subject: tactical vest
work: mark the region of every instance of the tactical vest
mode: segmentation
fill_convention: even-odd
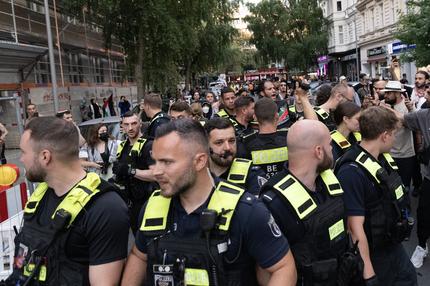
[[[247,149],[250,150],[250,153],[253,165],[261,167],[266,174],[266,178],[268,179],[277,173],[283,170],[285,162],[288,161],[288,150],[287,146],[268,148],[264,146],[259,146],[255,149],[253,148],[249,149],[247,145],[252,144],[253,140],[257,139],[258,131],[249,135],[243,137],[243,141]],[[287,137],[288,129],[278,129],[275,136],[285,136],[285,142]]]
[[[133,145],[128,155],[132,158],[134,156],[140,156],[142,150],[147,140],[143,138],[138,138],[138,139]],[[128,140],[123,140],[119,145],[117,151],[117,155],[116,153],[117,160],[120,160],[124,147]]]
[[[235,129],[236,132],[236,128],[238,125],[238,123],[233,116],[231,116],[223,109],[220,110],[220,111],[216,113],[219,117],[224,118],[225,118],[229,119]]]
[[[88,275],[89,265],[73,261],[68,256],[66,252],[66,243],[75,220],[86,206],[101,192],[98,188],[101,182],[99,176],[95,173],[88,173],[85,179],[81,181],[71,190],[70,190],[52,215],[52,224],[56,223],[56,215],[58,211],[65,211],[70,214],[70,218],[65,227],[57,231],[50,225],[40,225],[38,222],[38,215],[41,211],[38,207],[45,195],[48,188],[47,183],[40,183],[26,204],[24,211],[24,224],[22,230],[15,238],[15,261],[20,261],[24,264],[14,266],[14,274],[17,274],[26,279],[31,275],[34,270],[36,265],[41,261],[39,269],[35,272],[33,282],[28,285],[89,285]]]
[[[310,195],[308,190],[292,175],[288,174],[276,183],[269,182],[269,187],[265,186],[262,191],[263,195],[270,190],[274,190],[286,205],[287,207],[291,209],[298,219],[304,226],[305,232],[303,239],[291,246],[292,251],[298,268],[299,280],[304,282],[304,285],[337,285],[337,278],[338,258],[346,251],[348,242],[345,228],[343,199],[341,197],[343,191],[337,179],[332,171],[329,169],[319,174],[324,184],[324,190],[328,195],[324,203],[317,205]]]
[[[252,162],[251,160],[240,158],[235,158],[230,168],[230,170],[227,179],[230,182],[240,185],[244,185],[246,181]]]
[[[147,130],[146,133],[147,134],[151,134],[152,132],[153,125],[155,121],[161,118],[167,118],[167,119],[169,118],[167,114],[163,112],[159,112],[158,114],[151,119]]]
[[[217,224],[210,234],[210,239],[206,241],[203,230],[183,237],[177,236],[171,228],[173,223],[170,213],[171,198],[164,198],[159,190],[154,192],[148,201],[143,218],[140,230],[145,236],[152,239],[148,246],[147,285],[257,285],[253,261],[229,261],[225,256],[229,246],[229,232],[231,221],[234,216],[237,205],[242,196],[249,200],[251,195],[245,194],[243,188],[221,181],[217,186],[210,198],[207,210],[214,210],[217,214]],[[239,258],[239,253],[234,257]]]
[[[398,168],[394,160],[389,153],[382,154],[378,160],[385,161],[389,167],[385,170],[379,162],[375,160],[367,153],[357,146],[354,146],[341,158],[336,167],[337,170],[344,164],[352,162],[364,171],[368,178],[375,184],[377,192],[376,200],[365,199],[366,217],[364,227],[371,251],[394,243],[399,243],[409,236],[413,225],[409,220],[410,207],[405,190],[400,177],[397,172]]]
[[[332,131],[336,129],[336,126],[332,119],[331,120],[330,114],[320,107],[316,107],[318,106],[314,107],[314,111],[316,112],[318,119],[326,125],[330,131]]]
[[[351,147],[351,145],[349,141],[345,138],[343,134],[336,130],[334,130],[330,133],[331,135],[331,137],[334,143],[344,151],[345,151]]]
[[[352,132],[352,134],[357,143],[360,143],[362,141],[362,137],[360,132],[358,131],[354,131],[356,132]]]

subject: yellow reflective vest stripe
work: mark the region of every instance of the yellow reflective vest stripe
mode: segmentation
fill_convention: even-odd
[[[141,154],[140,153],[147,140],[143,138],[138,138],[138,139],[133,145],[130,151],[129,156],[133,155],[132,154],[132,152],[137,151],[137,154]],[[127,141],[126,139],[119,144],[117,151],[117,159],[119,159],[120,158],[125,145]]]
[[[288,160],[288,148],[286,147],[281,147],[272,149],[264,150],[260,150],[252,151],[251,153],[252,161],[254,165],[261,165],[275,163],[286,161]]]
[[[357,142],[361,142],[362,138],[361,133],[357,131],[356,131],[352,133]]]
[[[314,107],[314,109],[317,114],[318,115],[324,120],[325,120],[330,116],[329,113],[328,113],[323,109],[319,107]]]
[[[342,134],[338,131],[337,130],[333,130],[331,133],[331,137],[334,142],[342,149],[346,149],[350,147],[351,147],[351,145],[349,141],[345,138],[343,134]]]
[[[388,153],[383,153],[383,155],[385,159],[393,170],[398,170],[398,168],[397,164],[390,154]]]
[[[235,158],[230,168],[230,169],[227,180],[230,182],[237,184],[244,184],[246,181],[249,170],[251,166],[252,162],[251,160],[239,158]]]
[[[217,229],[224,231],[228,231],[235,210],[240,198],[245,191],[241,188],[226,182],[221,181],[217,186],[211,197],[208,205],[208,209],[215,210],[221,219]],[[152,194],[148,201],[140,229],[142,231],[161,231],[166,229],[168,216],[170,207],[171,198],[166,198],[161,195],[161,191],[159,190]]]
[[[364,152],[361,152],[357,157],[355,161],[356,162],[366,169],[376,181],[377,183],[381,183],[377,175],[378,171],[383,168],[378,162],[374,160],[368,155]],[[395,190],[394,190],[397,201],[398,200],[404,195],[404,190],[402,185]],[[395,169],[391,165],[390,161],[394,162],[395,165],[395,163],[393,159],[390,154],[386,153],[383,154],[383,155],[393,169],[394,171]]]
[[[64,199],[60,203],[57,208],[52,215],[51,218],[54,219],[55,214],[58,210],[62,209],[66,211],[71,214],[71,218],[69,222],[68,227],[72,224],[75,219],[85,206],[93,197],[95,195],[101,191],[98,188],[101,182],[100,177],[95,173],[88,173],[86,177],[77,184],[73,189],[69,191]],[[40,202],[48,189],[47,183],[40,183],[33,194],[29,199],[24,210],[24,213],[29,214],[34,214]]]
[[[219,117],[229,117],[229,114],[223,109],[222,109],[218,111],[217,114]]]
[[[295,211],[299,219],[304,219],[312,213],[317,207],[315,202],[304,187],[295,177],[289,174],[280,181],[274,185],[274,189],[280,192],[288,201]],[[328,191],[331,196],[336,196],[342,194],[343,192],[339,182],[332,171],[333,170],[326,170],[320,174],[321,177]]]

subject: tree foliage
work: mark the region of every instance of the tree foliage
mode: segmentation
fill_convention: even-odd
[[[407,2],[407,13],[401,16],[398,25],[398,30],[395,37],[399,39],[406,44],[415,44],[417,47],[409,52],[410,55],[409,60],[415,60],[418,66],[424,66],[430,64],[430,0],[412,0]]]
[[[87,13],[90,20],[102,26],[107,48],[115,38],[123,46],[128,58],[128,63],[133,64],[138,87],[138,96],[143,94],[144,87],[161,90],[176,86],[181,75],[185,76],[188,83],[194,74],[210,69],[214,69],[225,60],[225,54],[235,33],[235,29],[232,26],[232,15],[237,6],[237,2],[228,0],[138,0],[68,0],[63,2],[69,12],[77,16],[82,16],[82,7],[86,7]]]
[[[327,27],[327,21],[323,18],[323,14],[317,0],[289,0],[285,1],[277,0],[264,0],[256,5],[252,4],[249,5],[251,15],[247,17],[248,27],[253,34],[251,43],[255,45],[262,60],[268,63],[273,62],[283,62],[289,69],[297,69],[306,71],[316,64],[316,60],[317,56],[325,53],[327,49],[328,36]]]

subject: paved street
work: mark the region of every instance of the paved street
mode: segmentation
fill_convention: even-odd
[[[429,285],[430,277],[430,258],[424,263],[423,267],[417,270],[418,281],[418,285],[425,286]],[[19,161],[19,150],[7,150],[6,155],[8,162],[16,164],[20,167],[20,172],[21,174],[20,179],[20,183],[24,178],[24,171],[22,165]],[[411,256],[416,246],[417,242],[416,234],[414,228],[410,241],[403,243],[409,256]],[[412,198],[412,204],[414,212],[415,213],[417,202],[417,198]],[[131,248],[132,236],[130,233],[130,243],[129,247]]]

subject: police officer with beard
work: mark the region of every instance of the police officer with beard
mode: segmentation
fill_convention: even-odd
[[[124,262],[127,255],[127,245],[129,224],[126,206],[115,191],[115,187],[101,179],[96,173],[86,173],[79,162],[78,132],[74,124],[55,117],[39,117],[29,121],[21,138],[20,147],[22,153],[20,159],[26,170],[26,176],[29,181],[39,183],[36,189],[29,199],[24,210],[23,225],[15,240],[15,249],[13,273],[6,281],[6,285],[53,285],[115,285],[119,283]]]
[[[137,115],[130,111],[124,114],[122,121],[122,128],[127,135],[127,139],[121,142],[117,150],[117,160],[114,164],[113,168],[114,178],[114,182],[121,186],[122,191],[121,193],[125,201],[129,204],[131,227],[134,234],[137,230],[138,226],[137,217],[142,206],[150,196],[154,188],[152,171],[148,168],[153,162],[150,153],[152,146],[152,140],[144,138],[141,132],[141,121]]]
[[[298,285],[352,285],[353,278],[359,278],[361,260],[356,249],[349,245],[344,218],[344,210],[342,198],[343,191],[337,179],[331,169],[333,162],[330,133],[324,124],[315,120],[303,120],[293,124],[288,133],[289,151],[288,170],[276,173],[263,187],[260,196],[273,215],[282,232],[286,235],[294,255],[298,272]]]
[[[242,188],[212,176],[208,169],[209,159],[208,140],[204,128],[197,122],[190,119],[183,119],[173,121],[161,127],[157,132],[152,151],[155,162],[153,172],[161,190],[156,190],[142,210],[140,219],[141,223],[135,244],[129,256],[123,277],[122,284],[127,286],[140,285],[145,281],[147,285],[244,285],[248,286],[259,285],[295,285],[296,277],[294,262],[286,240],[262,202],[257,200]]]
[[[265,178],[265,174],[260,167],[253,165],[251,160],[236,157],[237,149],[235,133],[233,126],[229,120],[222,118],[213,118],[207,122],[204,126],[208,135],[209,143],[210,159],[209,164],[211,172],[218,177],[239,185],[245,187],[246,191],[254,195],[258,196],[260,188],[266,180]]]

